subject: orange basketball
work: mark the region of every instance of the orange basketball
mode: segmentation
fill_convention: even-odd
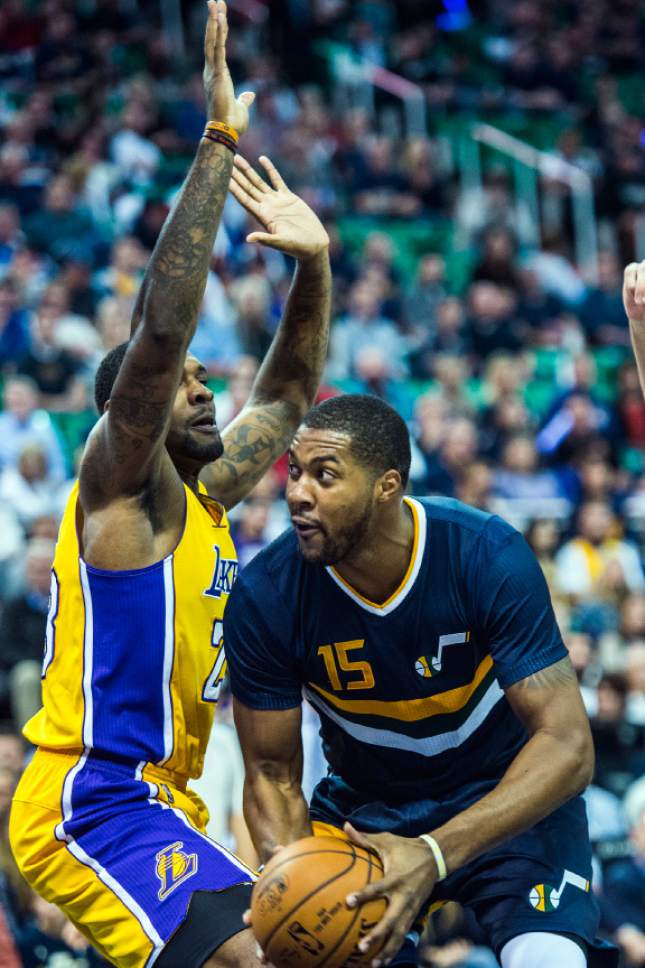
[[[376,947],[366,954],[358,951],[358,944],[380,919],[385,911],[388,902],[382,898],[374,899],[357,908],[348,908],[345,897],[384,875],[378,856],[350,842],[330,836],[304,838],[290,845],[270,860],[253,889],[251,903],[251,923],[254,933],[268,960],[277,968],[366,968],[377,953]]]

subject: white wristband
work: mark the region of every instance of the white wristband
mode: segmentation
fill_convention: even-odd
[[[443,881],[447,875],[447,868],[443,854],[439,845],[431,835],[427,834],[423,834],[418,838],[425,842],[430,848],[433,854],[438,871],[437,882]]]

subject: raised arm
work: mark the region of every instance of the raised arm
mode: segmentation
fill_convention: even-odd
[[[645,261],[638,263],[632,263],[627,266],[624,273],[623,300],[625,311],[629,321],[630,334],[639,374],[642,391],[645,396]]]
[[[108,411],[94,430],[81,471],[81,498],[86,511],[118,496],[137,494],[159,473],[174,400],[182,375],[187,347],[192,337],[204,291],[211,252],[228,187],[233,161],[233,152],[227,145],[203,138],[193,164],[159,238],[146,271],[132,321],[132,337],[111,394]],[[231,125],[239,134],[246,130],[252,94],[244,94],[236,101],[224,54],[228,27],[225,2],[209,0],[206,32],[204,81],[209,118]]]
[[[246,239],[279,249],[297,260],[297,266],[283,316],[271,346],[255,380],[249,400],[242,411],[223,433],[224,453],[219,460],[205,468],[201,477],[210,494],[229,508],[239,502],[286,449],[298,425],[314,401],[327,355],[331,298],[331,275],[328,253],[328,236],[318,218],[303,200],[290,191],[269,159],[262,157],[260,161],[272,182],[269,186],[242,157],[236,156],[230,191],[246,209],[260,221],[267,231],[251,233]]]
[[[234,715],[245,763],[244,804],[245,819],[261,863],[265,863],[277,845],[285,846],[293,841],[312,834],[308,814],[308,808],[301,789],[303,757],[301,734],[301,708],[266,711],[253,710],[234,699]]]

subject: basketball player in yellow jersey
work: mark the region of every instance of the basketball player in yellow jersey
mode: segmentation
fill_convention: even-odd
[[[267,158],[263,161],[271,186],[234,154],[237,137],[246,130],[252,94],[236,99],[225,59],[226,5],[210,0],[205,43],[205,85],[210,121],[179,197],[157,243],[142,286],[129,343],[111,352],[97,373],[96,396],[101,417],[89,438],[76,486],[62,521],[53,570],[43,675],[44,708],[27,724],[25,735],[38,749],[16,792],[10,823],[11,844],[22,873],[39,894],[57,904],[110,962],[123,968],[252,968],[258,964],[250,932],[242,923],[254,874],[236,858],[203,834],[207,811],[185,784],[200,773],[224,666],[221,619],[238,568],[224,510],[244,497],[284,448],[314,397],[326,354],[331,291],[326,232],[312,211],[288,190]],[[296,257],[297,269],[283,319],[256,380],[249,403],[220,440],[204,368],[187,352],[202,300],[210,256],[229,182],[233,193],[266,229],[248,237]]]

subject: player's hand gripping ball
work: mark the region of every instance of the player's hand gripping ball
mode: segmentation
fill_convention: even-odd
[[[348,896],[383,876],[383,868],[378,857],[360,846],[339,838],[325,836],[304,838],[283,849],[270,860],[254,887],[251,902],[251,928],[268,961],[277,968],[367,968],[378,951],[361,952],[357,946],[382,917],[388,904],[384,898],[376,898],[357,908],[349,908],[345,901]]]

